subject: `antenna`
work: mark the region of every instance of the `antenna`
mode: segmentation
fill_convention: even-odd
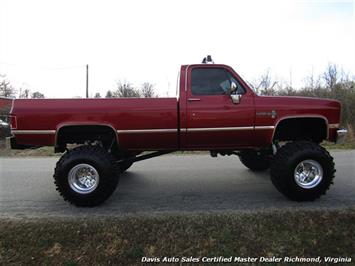
[[[203,64],[214,64],[214,60],[213,62],[211,55],[207,55],[202,61]]]

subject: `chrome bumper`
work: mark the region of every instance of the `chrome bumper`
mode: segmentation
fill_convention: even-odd
[[[347,130],[345,129],[340,129],[338,130],[337,131],[336,142],[337,144],[344,143],[346,135],[347,135]]]

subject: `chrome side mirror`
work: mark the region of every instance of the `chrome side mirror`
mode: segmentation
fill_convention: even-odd
[[[236,104],[240,103],[240,100],[242,96],[241,94],[232,94],[230,95],[233,103]]]
[[[230,93],[231,95],[235,93],[237,89],[237,84],[235,82],[231,82]]]
[[[237,85],[234,81],[233,83],[232,81],[230,91],[230,96],[232,100],[232,101],[234,104],[238,104],[240,101],[242,95],[241,94],[237,94]]]

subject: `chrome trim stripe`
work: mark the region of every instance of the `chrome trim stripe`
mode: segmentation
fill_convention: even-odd
[[[273,126],[255,126],[255,130],[270,130],[276,128]]]
[[[253,130],[254,128],[253,126],[250,126],[246,127],[227,127],[209,128],[187,128],[187,132],[200,132],[204,131],[205,132],[222,131],[232,131],[249,130]]]
[[[255,128],[252,126],[249,126],[245,127],[228,127],[206,128],[187,128],[186,131],[189,132],[204,132],[225,131],[235,131],[252,130]],[[117,130],[117,133],[124,133],[128,134],[141,133],[175,133],[179,130],[175,129],[140,129],[138,130]],[[57,130],[12,130],[13,135],[14,134],[55,134]],[[270,129],[274,129],[274,126],[256,126],[255,129],[258,130]]]
[[[10,131],[14,134],[54,134],[57,132],[54,130],[12,130]]]
[[[335,124],[329,124],[328,127],[331,128],[339,128],[340,124],[339,126],[339,123]]]
[[[207,128],[191,128],[183,129],[189,132],[205,132],[226,131],[237,131],[250,130],[254,130],[254,126],[248,126],[244,127],[227,127]],[[137,130],[117,130],[117,133],[125,133],[129,134],[134,133],[176,133],[178,129],[141,129]],[[269,130],[274,129],[274,126],[256,126],[255,129],[258,130]]]
[[[275,128],[275,126],[248,126],[246,127],[228,127],[206,128],[187,128],[186,131],[189,132],[204,132],[225,131],[232,131],[253,130],[255,127],[255,130],[271,130]],[[136,133],[175,133],[179,130],[175,129],[140,129],[138,130],[117,130],[117,133],[129,133],[127,134]],[[55,134],[57,130],[12,130],[10,131],[14,134]],[[339,124],[329,124],[329,128],[339,128]]]
[[[179,130],[175,129],[140,129],[138,130],[117,130],[117,133],[130,133],[128,134],[135,133],[175,133]]]

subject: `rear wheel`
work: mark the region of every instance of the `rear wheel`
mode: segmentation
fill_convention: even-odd
[[[289,199],[299,201],[312,201],[318,198],[325,193],[333,182],[335,172],[333,159],[328,152],[322,147],[315,143],[306,141],[298,141],[294,142],[288,143],[279,149],[274,158],[271,168],[271,179],[276,188]]]
[[[64,199],[74,205],[89,207],[96,206],[102,203],[110,197],[116,188],[119,180],[119,171],[116,163],[114,157],[101,147],[97,146],[81,146],[69,151],[63,155],[57,163],[55,170],[54,177],[56,188]]]
[[[262,171],[267,170],[270,166],[270,160],[266,155],[253,150],[248,150],[244,151],[241,151],[239,155],[240,160],[244,166],[245,165],[248,168],[253,171]]]

